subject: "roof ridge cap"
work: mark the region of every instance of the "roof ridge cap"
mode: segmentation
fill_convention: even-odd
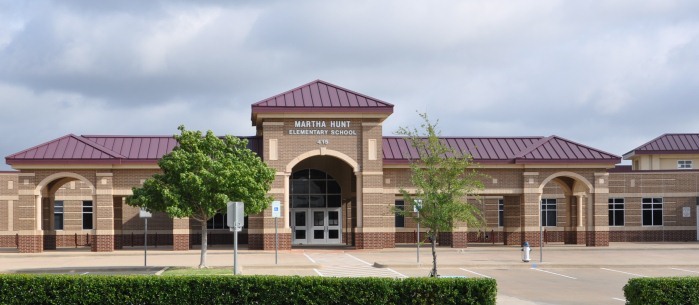
[[[646,146],[653,142],[654,142],[667,135],[668,135],[668,133],[664,133],[660,135],[636,147],[627,152],[628,153],[623,154],[623,158],[625,158],[629,157],[641,148]]]
[[[126,157],[106,147],[86,138],[82,136],[78,136],[70,134],[74,137],[85,144],[90,146],[103,152],[115,158],[123,159],[126,158]]]
[[[561,137],[554,135],[551,137],[558,139],[586,148],[597,152],[613,156],[618,158],[622,158],[621,157],[609,152],[602,150],[583,144],[577,142]]]
[[[549,142],[550,140],[554,138],[553,134],[552,136],[544,137],[543,137],[536,142],[531,144],[532,145],[521,151],[516,155],[512,158],[515,159],[519,159],[524,158],[525,155],[531,152],[545,143]]]

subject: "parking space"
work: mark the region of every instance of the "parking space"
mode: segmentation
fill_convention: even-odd
[[[93,267],[91,268],[49,268],[23,269],[15,270],[15,273],[24,274],[56,274],[79,275],[155,275],[162,272],[165,268],[161,267],[128,267],[118,268],[114,267],[106,268]]]
[[[687,268],[664,267],[652,268],[608,267],[562,268],[484,268],[463,267],[465,268],[440,268],[440,274],[473,277],[493,278],[497,280],[498,286],[498,304],[522,304],[528,302],[532,304],[624,304],[625,300],[622,289],[630,278],[643,277],[699,276],[699,267]],[[424,276],[429,272],[429,268],[407,268],[396,270],[410,276]]]
[[[538,304],[624,304],[623,287],[631,277],[699,276],[699,263],[695,263],[698,257],[699,243],[678,244],[620,244],[604,248],[565,246],[548,246],[544,255],[545,263],[536,262],[524,263],[519,259],[521,250],[517,247],[502,246],[462,249],[438,248],[439,275],[446,276],[495,278],[498,286],[498,304],[504,305],[517,304],[527,305]],[[396,278],[428,276],[431,266],[431,249],[421,249],[421,263],[417,263],[415,248],[400,247],[395,249],[374,250],[318,249],[297,249],[279,252],[279,262],[275,264],[275,254],[271,251],[256,251],[242,250],[239,254],[239,263],[243,275],[284,275],[342,277],[385,277]],[[19,254],[0,254],[0,266],[5,268],[3,272],[30,273],[56,273],[86,276],[97,274],[157,274],[163,267],[136,267],[143,264],[143,253],[138,251],[120,251],[108,254],[83,252],[50,252],[29,255]],[[199,260],[199,251],[193,250],[188,252],[149,251],[148,262],[150,266],[195,267]],[[213,267],[227,267],[232,265],[232,249],[215,249],[209,251],[208,263]]]

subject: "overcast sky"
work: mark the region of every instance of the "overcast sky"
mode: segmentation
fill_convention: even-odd
[[[699,1],[638,1],[462,1],[93,1],[30,1],[0,0],[0,142],[1,170],[8,170],[3,157],[70,133],[81,135],[99,134],[166,135],[177,133],[176,127],[184,123],[188,129],[214,130],[217,134],[253,135],[249,105],[318,78],[396,105],[394,114],[384,123],[384,135],[391,135],[400,126],[409,126],[418,118],[416,111],[425,112],[439,121],[444,136],[547,136],[552,134],[620,155],[664,133],[699,133]]]

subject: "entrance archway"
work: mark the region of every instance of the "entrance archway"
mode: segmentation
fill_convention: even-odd
[[[95,217],[95,187],[93,183],[82,175],[70,172],[59,172],[44,178],[37,185],[34,192],[39,206],[39,214],[37,218],[38,225],[43,233],[43,250],[49,250],[64,247],[90,246],[90,236],[94,235]]]
[[[592,213],[590,201],[594,192],[592,184],[583,176],[577,173],[571,172],[558,172],[549,176],[543,180],[539,187],[540,197],[539,209],[540,215],[540,221],[545,229],[543,238],[544,242],[562,242],[566,244],[587,244],[586,233],[590,227],[584,223],[589,219],[594,218]]]
[[[290,181],[291,220],[292,230],[292,245],[301,245],[308,244],[317,245],[342,243],[342,195],[341,187],[334,178],[323,171],[315,169],[302,169],[291,174]]]
[[[291,240],[292,246],[310,245],[340,245],[352,243],[354,230],[356,226],[356,198],[354,190],[356,182],[353,167],[340,159],[329,156],[313,156],[296,163],[289,178],[289,216],[291,231]]]

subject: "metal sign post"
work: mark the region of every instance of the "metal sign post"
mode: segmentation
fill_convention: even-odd
[[[139,217],[144,219],[145,223],[144,238],[144,267],[147,267],[147,246],[148,226],[148,219],[152,217],[151,213],[142,208],[141,208],[139,213]]]
[[[274,218],[275,226],[275,265],[278,264],[278,232],[277,219],[281,217],[281,202],[279,201],[273,201],[272,204],[272,217]]]
[[[242,231],[244,224],[244,202],[227,202],[227,224],[232,232],[234,233],[234,251],[233,274],[237,276],[237,256],[238,236],[238,232]]]
[[[417,225],[417,243],[416,241],[417,247],[417,263],[420,263],[420,226],[419,219],[420,215],[419,211],[422,206],[422,201],[421,199],[417,199],[416,201],[415,199],[415,204],[413,205],[414,211],[417,215],[417,220],[418,218]]]

